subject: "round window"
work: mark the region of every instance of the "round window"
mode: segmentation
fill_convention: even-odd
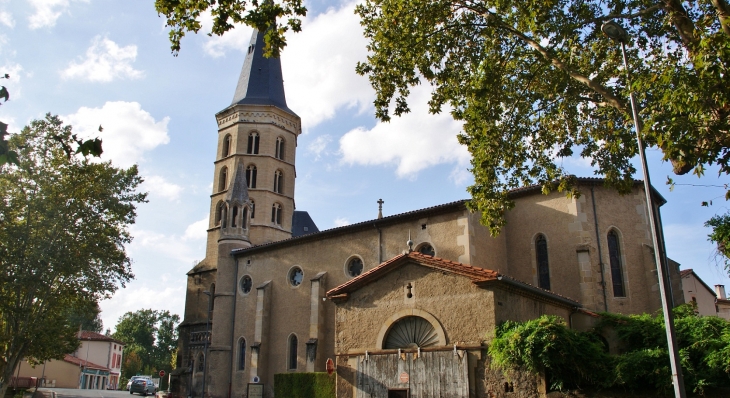
[[[435,251],[433,247],[429,244],[427,243],[422,245],[418,248],[418,252],[425,255],[433,256],[435,255]]]
[[[290,269],[288,276],[288,278],[290,285],[294,286],[298,286],[302,283],[303,279],[303,272],[300,268],[295,266]]]
[[[357,257],[354,257],[348,261],[346,270],[348,275],[351,277],[355,277],[361,274],[363,269],[363,263],[361,259]]]
[[[252,289],[252,280],[250,276],[249,275],[245,275],[241,278],[240,283],[240,287],[243,294],[249,294]]]

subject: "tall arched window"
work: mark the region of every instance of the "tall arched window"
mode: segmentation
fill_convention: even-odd
[[[609,255],[613,291],[614,297],[625,297],[625,291],[624,287],[620,248],[618,235],[615,230],[610,230],[607,236]]]
[[[275,172],[274,181],[274,192],[277,193],[282,193],[283,191],[283,176],[282,171],[278,170]]]
[[[288,368],[289,370],[293,370],[297,369],[297,358],[298,340],[296,335],[292,334],[289,339],[289,345]]]
[[[544,235],[540,234],[535,239],[538,280],[538,286],[543,289],[550,290],[550,281],[548,257],[547,241]]]
[[[281,225],[281,215],[282,209],[280,204],[276,203],[274,203],[272,207],[271,222],[277,224],[277,225]]]
[[[247,153],[250,154],[258,154],[259,152],[259,135],[257,132],[253,132],[249,134],[248,140]]]
[[[221,217],[221,227],[226,229],[227,225],[228,209],[227,204],[223,203],[222,202]]]
[[[239,211],[238,210],[238,206],[233,206],[232,213],[231,223],[231,227],[237,227],[238,223],[237,224],[237,219]]]
[[[246,178],[248,186],[248,188],[256,188],[257,170],[257,169],[255,165],[248,165],[246,171]]]
[[[284,140],[282,137],[278,137],[276,141],[275,153],[275,157],[279,159],[284,159]]]
[[[231,145],[231,135],[226,135],[224,138],[222,150],[221,157],[226,157],[230,155]]]
[[[246,345],[246,341],[243,337],[239,340],[238,355],[238,370],[245,370],[245,365]]]
[[[248,227],[248,207],[244,206],[243,207],[242,222],[241,224],[242,228],[247,229]]]
[[[215,214],[215,226],[220,226],[223,215],[224,202],[220,201],[219,201],[216,207]]]
[[[254,219],[255,215],[255,204],[254,200],[251,199],[250,201],[251,205],[251,219]]]
[[[219,179],[219,191],[222,191],[226,189],[227,185],[227,167],[225,166],[221,168]]]

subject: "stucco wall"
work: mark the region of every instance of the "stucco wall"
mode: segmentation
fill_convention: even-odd
[[[52,360],[45,362],[45,371],[42,363],[33,368],[24,359],[19,366],[19,377],[35,377],[39,379],[44,376],[48,384],[55,380],[55,388],[66,388],[77,389],[79,385],[80,373],[80,368],[76,365],[59,360]]]
[[[716,316],[717,314],[715,303],[716,297],[714,293],[706,288],[697,278],[693,273],[688,273],[690,274],[682,278],[682,285],[685,301],[689,303],[694,298],[696,299],[698,314],[706,316]]]

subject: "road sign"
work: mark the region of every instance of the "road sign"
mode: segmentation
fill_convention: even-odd
[[[333,360],[330,358],[328,358],[326,362],[326,370],[329,375],[332,375],[335,369]]]
[[[159,372],[159,376],[162,377],[164,377],[166,373],[165,372],[164,370],[160,370]]]
[[[406,372],[402,372],[399,377],[401,383],[408,383],[409,381],[409,374]]]

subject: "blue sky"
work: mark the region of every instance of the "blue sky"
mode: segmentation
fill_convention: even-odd
[[[185,37],[179,57],[171,56],[165,22],[154,10],[153,1],[71,0],[0,1],[0,73],[9,73],[12,79],[5,82],[12,99],[0,107],[0,118],[14,131],[48,112],[57,114],[81,133],[95,136],[98,125],[103,124],[104,157],[120,167],[137,163],[146,181],[142,189],[150,192],[149,203],[139,206],[137,223],[130,229],[136,240],[128,247],[136,279],[101,304],[105,328],[113,328],[122,313],[143,308],[166,309],[181,315],[184,309],[185,275],[195,261],[203,259],[217,131],[214,114],[230,104],[252,30],[242,26],[220,38],[201,34]],[[376,217],[378,199],[383,198],[386,216],[468,197],[465,189],[471,182],[468,152],[455,141],[461,126],[446,115],[427,115],[428,86],[414,90],[411,98],[413,113],[384,125],[373,118],[373,92],[365,78],[355,75],[355,62],[365,60],[366,52],[357,17],[353,14],[354,2],[308,1],[309,14],[300,34],[290,35],[282,59],[288,106],[302,118],[304,132],[299,138],[297,152],[296,206],[309,212],[321,230]],[[730,287],[730,279],[715,265],[704,222],[714,214],[727,211],[723,188],[679,186],[671,193],[664,182],[672,170],[656,150],[648,151],[653,183],[668,201],[662,212],[669,256],[699,274],[708,285],[724,284]],[[721,185],[728,181],[709,168],[706,178],[674,177],[677,183]],[[566,159],[563,166],[579,176],[592,176],[592,170],[581,160]],[[708,208],[700,207],[700,201],[712,199],[714,204]]]

